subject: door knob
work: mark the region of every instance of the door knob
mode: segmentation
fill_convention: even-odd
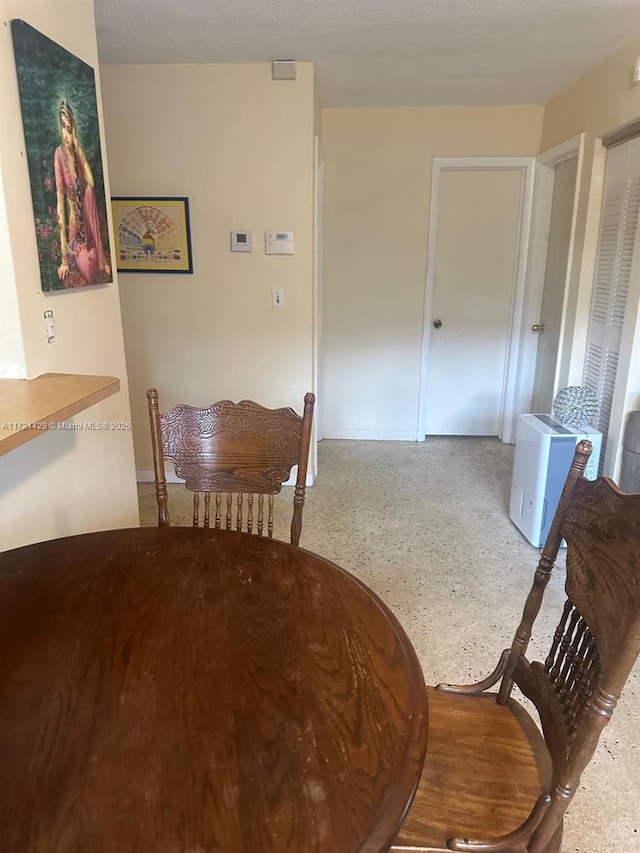
[[[536,332],[540,332],[544,330],[544,323],[540,323],[532,325],[532,331]]]
[[[435,319],[433,322],[433,327],[436,329],[438,329],[442,327],[442,321],[439,319]]]

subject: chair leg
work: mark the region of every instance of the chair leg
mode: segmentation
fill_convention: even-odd
[[[563,821],[561,821],[549,844],[545,853],[562,853],[563,824]]]

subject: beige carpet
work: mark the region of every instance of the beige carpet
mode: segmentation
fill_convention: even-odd
[[[324,441],[319,444],[319,476],[307,493],[301,545],[336,562],[366,582],[396,613],[417,650],[427,682],[476,680],[492,671],[501,650],[510,644],[535,569],[538,553],[509,521],[507,511],[514,449],[493,439],[439,438],[420,444],[406,442]],[[640,669],[637,665],[592,761],[583,776],[580,788],[565,820],[564,853],[640,853],[640,730],[638,706]],[[544,654],[563,600],[563,573],[561,565],[551,580],[541,621],[532,641],[532,653]],[[190,524],[190,501],[182,486],[169,486],[173,523]],[[153,484],[139,485],[142,525],[157,523]],[[287,513],[292,497],[290,488],[283,494]],[[288,531],[284,525],[275,531],[286,540]]]

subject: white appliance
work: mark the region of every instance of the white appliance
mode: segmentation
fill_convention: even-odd
[[[583,430],[565,427],[551,416],[543,414],[525,414],[519,416],[517,423],[514,463],[509,512],[510,518],[532,545],[542,547],[546,539],[575,451],[576,444],[583,439],[589,440],[594,447],[584,474],[590,479],[597,478],[602,435],[588,424]]]

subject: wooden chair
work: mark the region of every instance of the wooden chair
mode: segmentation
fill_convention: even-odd
[[[509,851],[513,853],[560,853],[564,815],[640,651],[640,495],[625,495],[606,477],[592,482],[582,476],[591,450],[589,441],[579,443],[511,648],[504,651],[494,672],[478,684],[466,686],[441,685],[429,689],[429,734],[424,771],[416,796],[391,850]],[[529,662],[525,654],[562,539],[567,541],[566,603],[545,662]],[[527,711],[511,695],[514,684],[533,702],[539,714],[544,736]],[[500,681],[499,693],[485,692]]]
[[[293,515],[289,539],[293,545],[299,544],[306,487],[306,479],[315,396],[311,393],[305,394],[303,415],[299,416],[290,408],[267,409],[252,401],[244,400],[236,404],[225,399],[203,409],[181,404],[165,413],[160,414],[157,389],[150,389],[147,393],[153,450],[159,526],[170,525],[164,459],[172,460],[177,475],[193,494],[193,526],[200,526],[200,492],[204,493],[203,526],[242,530],[272,537],[274,521],[274,497],[288,479],[293,465],[298,466],[293,502]]]

